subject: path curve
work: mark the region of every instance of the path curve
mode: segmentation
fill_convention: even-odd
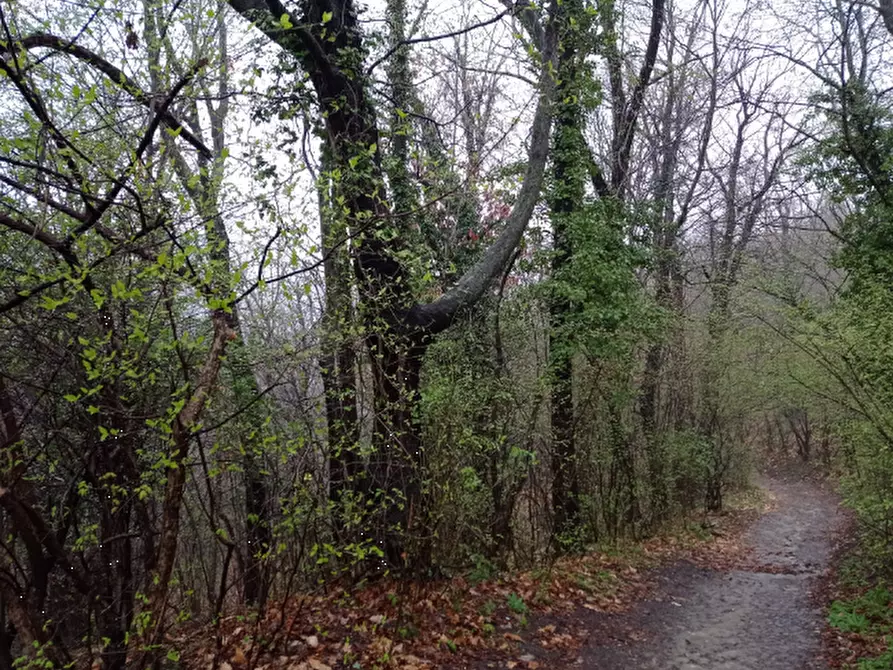
[[[846,520],[836,497],[812,482],[802,479],[764,478],[756,482],[773,497],[774,510],[761,517],[745,535],[745,542],[753,547],[753,569],[714,571],[683,562],[662,571],[656,594],[604,630],[594,629],[580,659],[587,670],[821,670],[827,667],[820,659],[822,612],[809,596],[817,578],[829,567],[836,532]]]

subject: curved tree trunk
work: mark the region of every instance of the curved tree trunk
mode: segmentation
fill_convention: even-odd
[[[378,546],[392,567],[427,567],[427,549],[406,543],[405,532],[424,538],[422,500],[425,464],[416,414],[420,361],[431,336],[449,326],[457,312],[476,303],[508,263],[523,234],[539,196],[548,152],[554,60],[552,29],[541,27],[533,9],[522,10],[542,55],[543,65],[526,172],[514,207],[500,236],[450,290],[433,303],[418,303],[412,293],[407,271],[398,259],[393,230],[400,230],[410,216],[392,217],[379,147],[378,121],[367,93],[367,76],[363,63],[365,49],[353,0],[305,3],[293,28],[284,29],[279,19],[290,12],[279,0],[230,0],[230,5],[301,62],[314,87],[327,132],[327,148],[334,168],[342,177],[337,187],[354,244],[354,265],[359,291],[359,317],[363,324],[373,370],[376,412],[373,455],[368,468],[368,492],[378,503],[373,523]]]

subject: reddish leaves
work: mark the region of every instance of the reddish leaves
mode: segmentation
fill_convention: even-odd
[[[525,669],[554,667],[555,658],[571,664],[588,634],[583,611],[623,612],[651,589],[650,569],[683,558],[716,566],[739,564],[745,552],[737,538],[751,515],[731,514],[714,521],[714,533],[696,535],[690,532],[662,536],[619,550],[564,559],[546,570],[507,575],[501,579],[473,584],[461,577],[446,581],[418,583],[383,580],[365,588],[314,596],[306,595],[270,607],[264,620],[251,624],[244,623],[246,617],[230,617],[222,622],[220,653],[203,641],[213,641],[216,635],[184,630],[172,642],[182,653],[183,662],[190,668],[212,668],[216,656],[220,670],[320,670],[349,667],[356,663],[365,668],[397,668],[406,669],[466,667],[472,662],[485,661],[496,667]]]

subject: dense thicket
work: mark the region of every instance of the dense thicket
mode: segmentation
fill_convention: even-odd
[[[841,2],[769,9],[714,0],[630,2],[571,0],[492,7],[464,0],[438,7],[395,0],[364,7],[351,0],[140,0],[32,5],[0,1],[0,519],[0,667],[154,667],[179,657],[166,633],[186,619],[206,623],[332,582],[353,583],[391,574],[422,580],[480,566],[516,569],[622,537],[640,538],[689,513],[720,510],[728,490],[745,483],[754,459],[776,450],[841,470],[878,553],[888,554],[893,530],[891,214],[893,207],[886,9]]]

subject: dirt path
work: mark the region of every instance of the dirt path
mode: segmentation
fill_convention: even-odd
[[[835,532],[845,519],[834,496],[807,480],[775,478],[757,481],[773,498],[774,510],[761,517],[744,537],[753,548],[753,568],[718,572],[682,562],[660,573],[661,586],[653,598],[622,617],[598,617],[577,666],[589,669],[628,670],[817,670],[828,667],[819,659],[822,614],[810,598],[810,589],[829,564]]]

